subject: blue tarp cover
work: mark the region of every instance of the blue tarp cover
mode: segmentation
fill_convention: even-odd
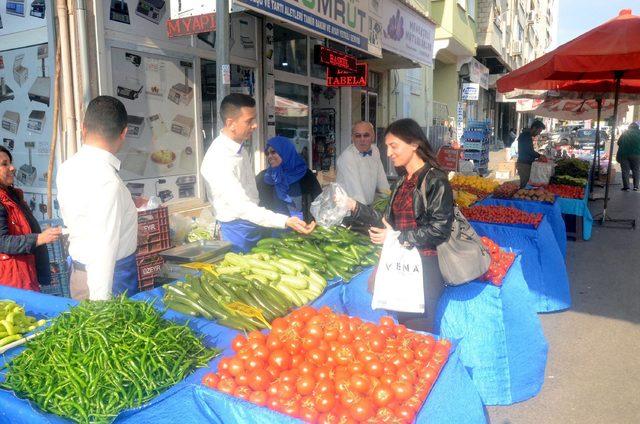
[[[440,300],[436,317],[436,332],[443,337],[459,340],[458,349],[462,363],[467,369],[485,404],[490,405],[507,405],[525,400],[538,394],[543,384],[548,347],[522,271],[520,255],[518,256],[506,276],[501,287],[489,284],[476,282],[454,287],[447,287]]]
[[[115,422],[140,423],[200,423],[207,422],[222,423],[249,422],[253,423],[298,422],[289,417],[203,387],[199,383],[203,375],[211,369],[215,369],[221,357],[231,355],[230,342],[239,332],[196,317],[189,321],[191,327],[205,337],[205,344],[223,349],[222,356],[212,360],[208,369],[200,369],[175,386],[152,401],[137,409],[124,411]],[[461,362],[457,350],[454,349],[439,378],[417,418],[418,423],[486,423],[485,411],[480,397]],[[44,414],[29,402],[18,398],[12,392],[0,391],[0,423],[25,424],[67,422],[50,414]],[[27,312],[35,315],[52,317],[67,309],[75,301],[0,286],[0,299],[11,298],[26,306]],[[343,301],[348,285],[336,285],[328,289],[319,299],[314,302],[314,306],[328,305],[338,312],[345,313],[347,309]],[[368,303],[348,302],[350,314],[367,319],[375,319],[383,314],[379,311],[370,311],[370,297]],[[153,299],[158,307],[162,307],[161,299],[162,289],[139,293],[133,298],[141,300]],[[181,322],[187,321],[187,317],[177,312],[166,311],[165,318]],[[366,282],[370,270],[355,277],[350,284],[364,285],[366,294]],[[18,347],[0,359],[0,367],[9,359],[24,349]]]
[[[552,230],[545,216],[537,229],[517,227],[508,225],[483,223],[471,221],[473,227],[480,236],[485,236],[491,239],[501,246],[511,248],[522,253],[522,268],[525,279],[533,298],[534,309],[538,312],[551,312],[563,310],[569,308],[571,304],[569,281],[564,258],[561,253]]]
[[[517,199],[501,199],[490,197],[478,202],[479,205],[512,207],[531,213],[541,213],[546,217],[548,222],[551,227],[563,257],[566,257],[567,240],[565,223],[562,217],[562,210],[559,202],[557,201],[552,204],[534,201],[530,201]]]
[[[588,240],[591,238],[593,218],[588,207],[589,186],[585,187],[585,188],[585,197],[582,199],[574,199],[558,198],[558,204],[559,202],[563,214],[569,214],[583,217],[583,239]]]

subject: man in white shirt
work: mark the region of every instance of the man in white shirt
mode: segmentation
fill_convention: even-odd
[[[69,233],[69,252],[73,260],[73,267],[70,283],[71,294],[74,299],[106,300],[125,291],[131,296],[138,291],[138,281],[135,253],[137,246],[137,212],[130,194],[118,174],[120,162],[115,155],[124,144],[127,130],[127,112],[124,106],[118,99],[108,96],[99,96],[91,101],[85,114],[82,131],[84,143],[78,152],[62,164],[57,174],[58,200],[62,217]]]
[[[389,191],[389,184],[381,161],[379,149],[373,144],[375,136],[373,125],[365,121],[360,121],[352,127],[352,144],[337,158],[337,181],[346,191],[349,197],[365,205],[372,205],[377,191],[383,193]]]
[[[201,166],[201,173],[208,185],[212,204],[221,227],[222,238],[232,243],[235,251],[246,252],[252,248],[258,240],[264,236],[264,227],[283,229],[289,227],[300,233],[308,234],[314,229],[315,223],[308,225],[299,218],[275,213],[258,205],[259,200],[255,177],[247,151],[242,147],[242,143],[250,138],[257,127],[256,117],[255,100],[247,95],[233,92],[221,101],[220,114],[224,126],[219,136],[214,140],[206,153]]]

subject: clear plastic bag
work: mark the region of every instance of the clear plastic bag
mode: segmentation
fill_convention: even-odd
[[[530,177],[529,184],[533,186],[541,186],[549,184],[550,179],[554,174],[555,166],[555,162],[547,162],[535,161],[532,165]]]
[[[350,210],[348,206],[349,197],[343,188],[338,183],[330,183],[323,191],[312,203],[310,207],[310,211],[318,225],[327,227],[341,224],[343,219],[350,214]]]

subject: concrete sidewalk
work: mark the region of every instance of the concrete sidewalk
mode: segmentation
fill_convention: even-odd
[[[593,235],[589,242],[568,242],[567,265],[570,278],[573,307],[565,312],[539,315],[549,344],[549,353],[544,386],[537,397],[515,405],[488,408],[491,424],[540,424],[560,423],[601,424],[640,424],[640,230],[605,228],[594,224]],[[620,192],[620,176],[611,188],[608,215],[613,218],[636,218],[640,226],[640,192]],[[603,201],[589,202],[593,216],[602,211]]]

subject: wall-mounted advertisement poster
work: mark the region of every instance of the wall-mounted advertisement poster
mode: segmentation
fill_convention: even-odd
[[[121,161],[120,173],[133,195],[158,196],[163,202],[196,196],[196,123],[194,109],[194,65],[192,61],[156,55],[118,48],[111,48],[113,94],[125,104],[129,116],[128,121],[127,143],[118,156]]]

